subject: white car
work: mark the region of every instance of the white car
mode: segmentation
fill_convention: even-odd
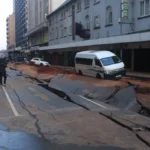
[[[33,60],[32,58],[30,62],[34,63],[35,65],[44,66],[50,66],[50,64],[42,59],[43,58],[33,58]]]

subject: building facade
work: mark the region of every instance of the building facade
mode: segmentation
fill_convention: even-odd
[[[12,14],[8,16],[6,20],[6,33],[7,35],[6,34],[7,40],[7,49],[10,49],[15,48],[15,16],[16,15]]]
[[[59,5],[60,3],[60,1],[64,1],[65,0],[28,0],[28,30],[27,34],[29,47],[31,50],[34,50],[38,49],[39,46],[48,46],[48,22],[46,18],[49,13],[50,13],[57,7],[56,4]],[[53,2],[55,1],[55,3]]]
[[[127,68],[131,70],[142,71],[150,71],[148,59],[145,59],[141,64],[139,61],[141,55],[146,58],[150,54],[149,50],[150,44],[149,42],[150,38],[149,30],[150,32],[150,0],[67,0],[63,5],[53,12],[47,17],[49,21],[49,46],[45,47],[41,47],[40,50],[48,53],[57,56],[59,61],[54,64],[62,64],[67,65],[74,64],[65,60],[74,60],[74,56],[77,51],[87,50],[89,49],[98,50],[107,49],[113,51],[121,57],[125,63]],[[146,66],[143,68],[143,64]]]
[[[13,2],[14,6],[12,7],[14,7],[15,19],[15,31],[16,39],[15,37],[16,41],[16,48],[21,49],[26,49],[27,47],[27,37],[25,36],[27,31],[27,19],[28,21],[27,15],[28,17],[27,12],[27,2],[29,1],[25,0],[14,0]]]

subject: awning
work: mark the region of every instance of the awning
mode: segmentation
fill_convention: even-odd
[[[144,32],[144,33],[128,34],[129,35],[114,36],[112,37],[102,38],[91,40],[82,41],[78,42],[74,42],[63,44],[56,45],[50,46],[40,47],[39,49],[40,51],[45,50],[52,50],[68,48],[83,47],[87,46],[106,45],[116,44],[125,43],[132,43],[141,42],[150,41],[150,32]]]

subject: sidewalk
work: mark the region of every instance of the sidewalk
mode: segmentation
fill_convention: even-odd
[[[138,72],[129,72],[129,70],[126,74],[127,77],[131,77],[140,78],[150,79],[150,73]]]

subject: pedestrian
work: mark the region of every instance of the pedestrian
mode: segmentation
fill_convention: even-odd
[[[5,59],[1,59],[0,62],[0,85],[6,85],[7,75],[6,70],[7,64]],[[4,81],[3,83],[3,79],[4,77]]]

